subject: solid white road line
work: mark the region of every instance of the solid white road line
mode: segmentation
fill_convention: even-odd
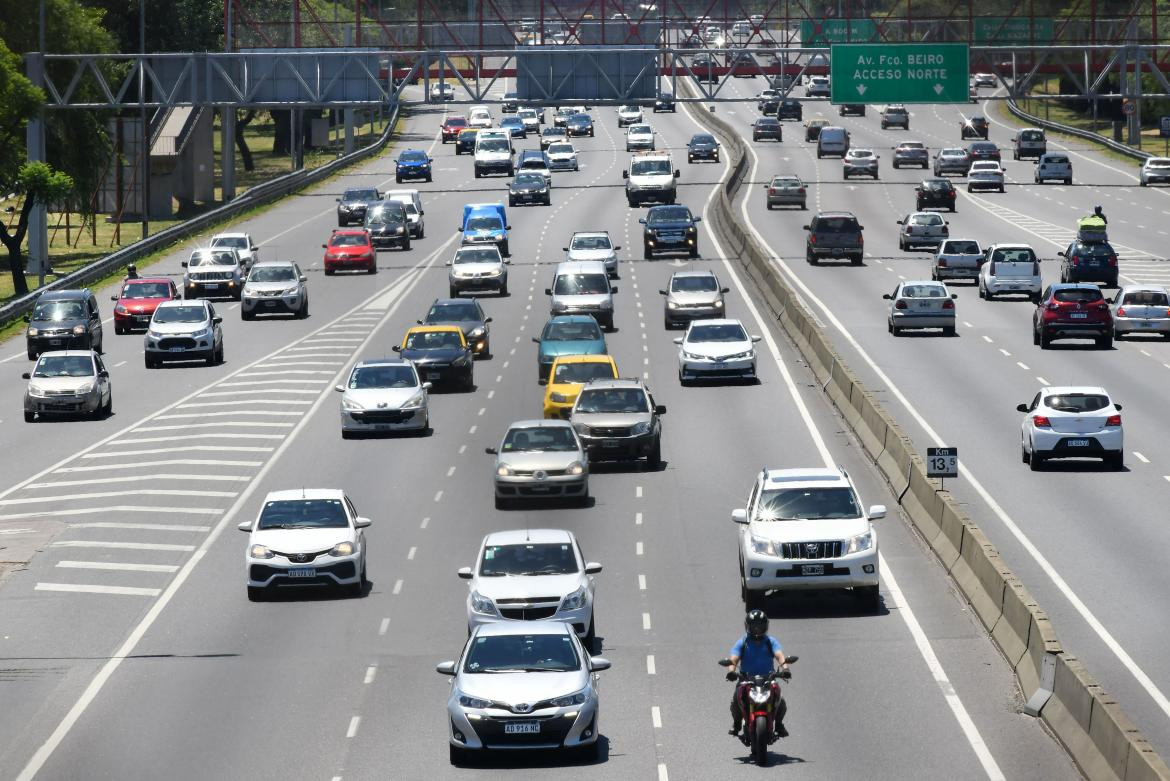
[[[133,433],[146,432],[177,431],[189,432],[193,429],[205,429],[209,428],[220,429],[227,427],[239,427],[252,429],[263,428],[290,428],[296,424],[288,422],[277,422],[243,421],[238,422],[226,421],[218,421],[213,423],[198,423],[176,424],[157,426],[141,426],[133,429]]]
[[[278,440],[283,439],[283,435],[277,434],[249,434],[218,432],[204,432],[202,433],[188,433],[184,435],[184,439],[204,438],[211,439],[249,439]],[[166,437],[148,437],[116,440],[110,443],[112,445],[145,444],[175,441],[173,436]]]
[[[60,510],[33,511],[20,513],[13,513],[0,515],[0,521],[40,517],[65,517],[79,515],[88,515],[98,513],[148,513],[156,515],[176,514],[180,513],[199,515],[222,515],[222,510],[210,508],[171,507],[124,505],[115,506],[75,508]]]
[[[72,584],[37,582],[33,590],[43,591],[85,593],[144,596],[154,597],[161,593],[161,589],[157,588],[128,587],[116,586]]]
[[[56,567],[61,568],[112,571],[173,573],[178,570],[178,565],[144,564],[86,561],[72,561],[65,560],[57,562]]]
[[[108,452],[93,452],[82,454],[83,458],[91,459],[104,458],[118,458],[135,455],[154,455],[181,452],[240,452],[265,453],[272,452],[275,448],[267,447],[245,446],[195,445],[178,447]]]

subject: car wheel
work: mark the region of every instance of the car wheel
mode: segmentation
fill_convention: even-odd
[[[31,411],[25,410],[24,413],[24,420],[26,423],[30,423],[34,422],[35,417],[35,413]]]
[[[855,255],[851,258],[851,263],[854,265],[863,265],[863,255],[859,253]]]
[[[324,270],[324,275],[329,276],[330,276],[334,275],[335,271],[336,270],[326,267]]]
[[[99,411],[98,417],[109,417],[113,415],[112,398],[112,389],[108,398],[108,399]]]
[[[123,335],[128,331],[122,326],[115,323],[114,329],[116,335]]]
[[[499,289],[499,295],[502,297],[506,297],[509,295],[509,291],[507,282],[505,281]]]
[[[449,285],[449,298],[454,298],[458,297],[458,292],[459,292],[457,288]]]
[[[1025,464],[1029,464],[1031,459],[1028,451],[1021,442],[1021,461]]]
[[[1033,328],[1033,332],[1032,337],[1033,345],[1040,346],[1040,335],[1039,331]]]
[[[652,251],[648,248],[644,248],[644,252],[643,254],[644,260],[651,260],[653,257]]]
[[[346,589],[348,595],[353,598],[360,598],[364,595],[365,589],[365,583],[366,579],[365,574],[365,566],[363,565],[361,576],[358,582],[347,586]]]
[[[403,181],[401,176],[396,176],[395,179],[396,183],[400,183]]]
[[[593,653],[596,636],[595,625],[595,611],[591,611],[589,626],[585,635],[582,641],[587,651]]]
[[[656,470],[660,469],[662,465],[661,454],[661,434],[655,441],[654,445],[647,459],[647,467],[650,469]]]
[[[152,359],[147,356],[144,360],[144,364],[146,369],[153,369],[157,367],[158,363]]]
[[[433,181],[432,179],[432,175],[430,174],[428,174],[425,181],[429,183]]]
[[[586,762],[595,762],[599,757],[599,744],[597,740],[593,742],[580,747],[577,749],[579,761]]]
[[[1101,337],[1096,340],[1096,346],[1103,349],[1113,349],[1113,338],[1112,334],[1108,334],[1108,335]]]
[[[1033,450],[1030,455],[1029,464],[1031,471],[1039,471],[1044,467],[1045,457]]]
[[[224,348],[222,342],[218,349],[214,352],[212,360],[215,365],[224,364]]]
[[[769,202],[766,204],[767,210],[773,210],[773,204],[770,202]]]
[[[255,317],[254,313],[246,311],[241,308],[241,321],[252,321]]]
[[[466,750],[449,744],[449,761],[451,765],[458,766],[468,764],[469,760],[469,755]]]
[[[469,392],[473,391],[475,387],[474,378],[474,372],[469,370],[463,380],[463,386],[464,390]]]
[[[1051,347],[1051,339],[1042,329],[1039,334],[1039,338],[1040,340],[1039,345],[1042,350],[1047,349]]]

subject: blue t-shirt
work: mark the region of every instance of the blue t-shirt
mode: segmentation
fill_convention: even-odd
[[[774,669],[774,655],[782,650],[781,644],[773,637],[769,635],[758,641],[745,634],[732,648],[730,653],[740,659],[739,670],[748,676],[766,675]]]

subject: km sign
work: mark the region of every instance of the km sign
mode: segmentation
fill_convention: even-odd
[[[959,43],[911,44],[835,44],[830,47],[831,99],[832,104],[859,103],[879,104],[886,103],[966,103],[969,99],[969,74],[968,45]]]

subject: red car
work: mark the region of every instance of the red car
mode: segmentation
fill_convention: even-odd
[[[361,269],[371,273],[376,273],[376,253],[368,232],[364,230],[348,230],[334,229],[328,244],[322,246],[326,251],[324,257],[324,274],[332,275],[339,270]]]
[[[470,126],[465,116],[449,116],[441,126],[442,143],[446,143],[450,141],[455,141],[461,130]]]
[[[136,278],[124,280],[120,294],[110,297],[116,303],[114,310],[115,334],[125,334],[134,329],[143,329],[147,328],[158,305],[162,302],[180,298],[177,287],[172,280],[165,278]]]

